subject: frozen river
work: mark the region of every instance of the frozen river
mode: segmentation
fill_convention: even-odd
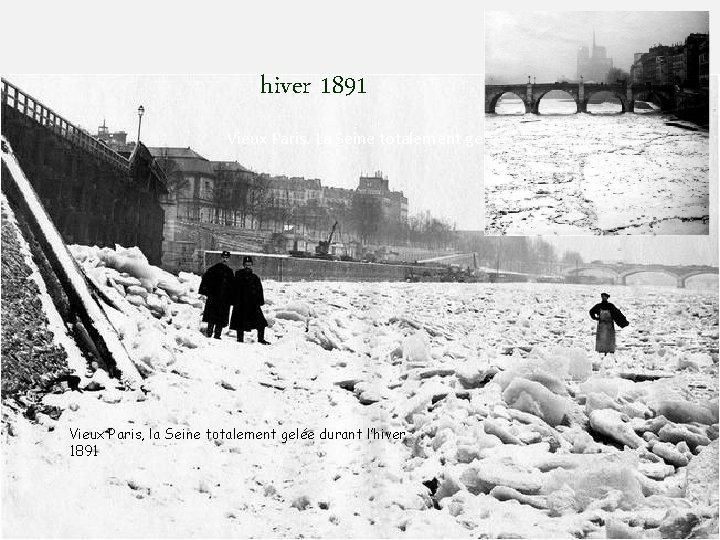
[[[559,114],[575,108],[574,102],[546,99],[541,102],[541,115],[485,115],[485,176],[486,230],[499,234],[707,234],[709,221],[709,139],[707,133],[666,124],[671,120],[663,114]],[[520,99],[500,102],[497,111],[511,111]],[[604,104],[600,109],[611,110],[611,104]]]
[[[602,359],[593,350],[594,324],[586,310],[599,299],[597,287],[541,284],[265,283],[270,347],[254,344],[254,333],[240,345],[228,331],[220,342],[201,335],[197,276],[161,277],[155,290],[145,269],[130,276],[98,264],[95,247],[87,255],[75,248],[75,256],[117,306],[111,318],[135,364],[145,372],[144,391],[129,391],[96,370],[92,389],[82,372],[84,392],[48,393],[44,402],[64,411],[56,420],[40,413],[37,424],[13,413],[3,454],[5,477],[3,484],[4,535],[136,537],[635,537],[639,534],[674,536],[690,512],[700,517],[698,535],[710,534],[717,511],[717,416],[718,294],[666,288],[605,287],[632,324],[618,333],[618,353]],[[73,430],[98,432],[111,427],[138,437],[95,441],[98,455],[78,458],[69,455]],[[661,371],[668,377],[636,383],[618,375]],[[134,294],[142,287],[148,288],[145,298]],[[221,429],[234,435],[219,438]]]

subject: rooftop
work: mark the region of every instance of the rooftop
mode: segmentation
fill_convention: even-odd
[[[168,165],[165,160],[169,160],[176,164],[178,170],[185,172],[197,172],[209,175],[215,174],[210,161],[200,155],[189,147],[182,148],[174,147],[148,147],[149,151],[163,169],[165,170],[166,174],[170,174],[175,171],[168,170]]]
[[[235,161],[212,161],[211,165],[214,170],[234,171],[247,172],[254,172]]]
[[[148,147],[154,157],[183,158],[193,158],[207,161],[207,159],[200,155],[189,147]]]

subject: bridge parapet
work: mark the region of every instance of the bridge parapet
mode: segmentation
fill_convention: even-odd
[[[129,161],[34,98],[3,79],[1,85],[2,135],[8,142],[23,171],[66,243],[106,246],[122,245],[139,247],[153,264],[161,263],[164,213],[159,198],[166,190],[164,183],[165,176],[145,146],[138,143]],[[6,189],[3,175],[3,194]]]
[[[485,85],[485,113],[493,114],[498,101],[504,93],[514,93],[523,101],[526,113],[531,112],[535,114],[539,114],[539,103],[545,94],[556,89],[569,93],[575,101],[577,106],[577,112],[587,112],[587,106],[592,95],[601,92],[611,92],[621,102],[622,112],[634,112],[635,100],[646,95],[657,101],[662,109],[674,108],[676,90],[673,85],[636,85],[625,82],[613,84],[595,83],[585,83],[581,81],[576,83],[537,83],[494,85]]]
[[[69,141],[74,145],[83,149],[127,173],[130,171],[130,161],[119,154],[80,128],[74,125],[36,99],[2,78],[2,89],[1,93],[2,105],[14,109],[35,122]]]
[[[617,284],[627,285],[627,278],[633,275],[641,273],[662,273],[670,276],[676,279],[677,287],[684,288],[688,279],[695,276],[709,274],[718,274],[720,270],[716,267],[703,265],[683,266],[657,265],[633,265],[611,264],[595,263],[597,264],[588,264],[581,266],[568,268],[564,271],[567,276],[578,275],[585,271],[599,270],[614,273]]]

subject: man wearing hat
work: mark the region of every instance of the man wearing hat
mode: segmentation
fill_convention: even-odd
[[[202,278],[198,293],[207,296],[202,322],[208,322],[207,337],[213,337],[221,340],[221,333],[223,328],[228,325],[231,302],[231,295],[233,283],[233,271],[228,265],[231,254],[227,251],[222,251],[221,261],[207,269]]]
[[[618,308],[608,301],[610,295],[607,293],[601,293],[601,303],[597,304],[590,309],[590,315],[592,319],[597,321],[596,342],[595,351],[606,354],[615,352],[615,323],[622,329],[630,324]]]
[[[256,329],[258,342],[264,345],[270,345],[265,339],[264,334],[267,323],[260,306],[264,305],[264,294],[260,278],[253,271],[253,261],[251,256],[243,256],[243,268],[235,273],[233,302],[234,307],[230,324],[230,328],[237,331],[237,341],[244,342],[244,332]]]

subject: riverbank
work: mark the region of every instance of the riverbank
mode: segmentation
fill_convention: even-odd
[[[64,411],[58,419],[41,417],[38,424],[11,413],[4,442],[3,535],[74,536],[435,537],[520,536],[543,537],[599,537],[634,534],[680,536],[685,528],[702,537],[717,534],[717,501],[707,497],[717,489],[717,403],[718,305],[716,293],[611,286],[607,288],[632,324],[618,334],[617,354],[602,358],[592,352],[594,324],[585,312],[598,292],[593,286],[452,284],[267,283],[266,289],[269,347],[258,346],[251,335],[240,345],[228,331],[220,341],[206,338],[191,323],[200,319],[200,308],[189,304],[183,317],[156,320],[187,337],[169,350],[147,348],[146,361],[155,367],[142,392],[123,390],[107,378],[81,393],[70,391],[48,395],[45,402]],[[97,454],[72,457],[73,432],[103,432],[114,429],[112,439],[79,441],[97,448]],[[207,436],[207,430],[256,434],[230,439]],[[691,418],[671,412],[672,402],[693,413]],[[367,438],[368,428],[400,436]],[[346,435],[322,438],[323,430]]]

